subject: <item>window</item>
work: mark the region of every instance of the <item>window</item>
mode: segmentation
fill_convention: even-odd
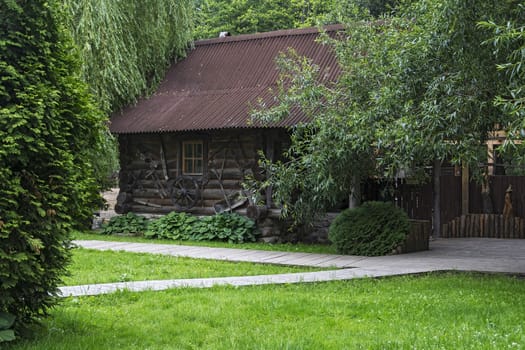
[[[188,175],[203,175],[203,141],[189,141],[187,142],[183,142],[183,174]]]

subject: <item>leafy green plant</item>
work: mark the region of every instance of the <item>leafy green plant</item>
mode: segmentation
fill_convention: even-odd
[[[254,221],[248,218],[235,213],[222,213],[212,216],[204,217],[198,221],[190,238],[192,240],[211,240],[227,241],[231,243],[235,243],[252,242],[256,240],[256,226]]]
[[[14,324],[16,317],[13,315],[4,312],[0,312],[0,343],[15,340],[15,334],[13,329],[12,328]]]
[[[193,228],[198,219],[195,217],[183,212],[172,212],[151,222],[144,236],[148,238],[163,238],[177,240],[188,240],[192,233]]]
[[[124,215],[115,216],[111,218],[109,222],[105,225],[103,227],[101,234],[105,234],[109,235],[113,234],[128,235],[136,236],[138,235],[142,235],[146,232],[148,225],[148,220],[144,216],[140,216],[130,212]]]
[[[185,213],[174,212],[151,222],[145,234],[145,237],[152,238],[165,238],[177,240],[204,241],[226,241],[232,243],[254,242],[256,239],[256,227],[255,222],[248,218],[235,213],[223,213],[204,217],[200,219]]]
[[[355,208],[346,210],[336,217],[329,230],[329,238],[332,242],[339,253],[344,254],[374,256],[390,254],[397,246],[403,242],[409,232],[410,226],[408,216],[404,211],[390,203],[382,202],[372,202],[365,202],[362,206]]]

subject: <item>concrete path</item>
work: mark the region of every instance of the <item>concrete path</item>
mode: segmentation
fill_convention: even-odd
[[[203,288],[219,285],[230,285],[237,286],[288,283],[317,282],[335,280],[343,280],[364,277],[378,277],[448,270],[525,274],[525,240],[487,239],[470,238],[465,239],[439,239],[431,242],[429,251],[407,254],[379,257],[370,257],[339,255],[277,252],[253,250],[135,243],[95,241],[74,241],[76,245],[87,249],[110,250],[160,254],[182,257],[274,264],[339,268],[337,270],[314,272],[257,276],[149,281],[115,283],[65,287],[60,288],[61,294],[65,296],[98,295],[123,290],[137,291],[148,290],[161,290],[180,287],[196,287]]]

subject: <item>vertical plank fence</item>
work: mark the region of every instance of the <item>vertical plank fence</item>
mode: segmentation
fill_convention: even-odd
[[[506,218],[498,214],[468,214],[456,218],[442,226],[442,237],[446,238],[467,237],[502,238],[516,238],[525,239],[525,219],[518,217],[514,217]]]

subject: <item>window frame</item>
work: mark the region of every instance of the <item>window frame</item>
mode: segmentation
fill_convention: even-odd
[[[205,169],[205,144],[203,140],[187,140],[182,142],[181,171],[182,175],[193,176],[200,176],[204,175]],[[186,152],[186,145],[192,145],[191,156],[187,157]],[[196,146],[200,144],[201,152],[200,158],[195,156],[196,152]],[[200,172],[195,172],[196,164],[199,160],[201,163]],[[191,172],[186,168],[187,160],[190,160],[191,162],[192,171]]]

